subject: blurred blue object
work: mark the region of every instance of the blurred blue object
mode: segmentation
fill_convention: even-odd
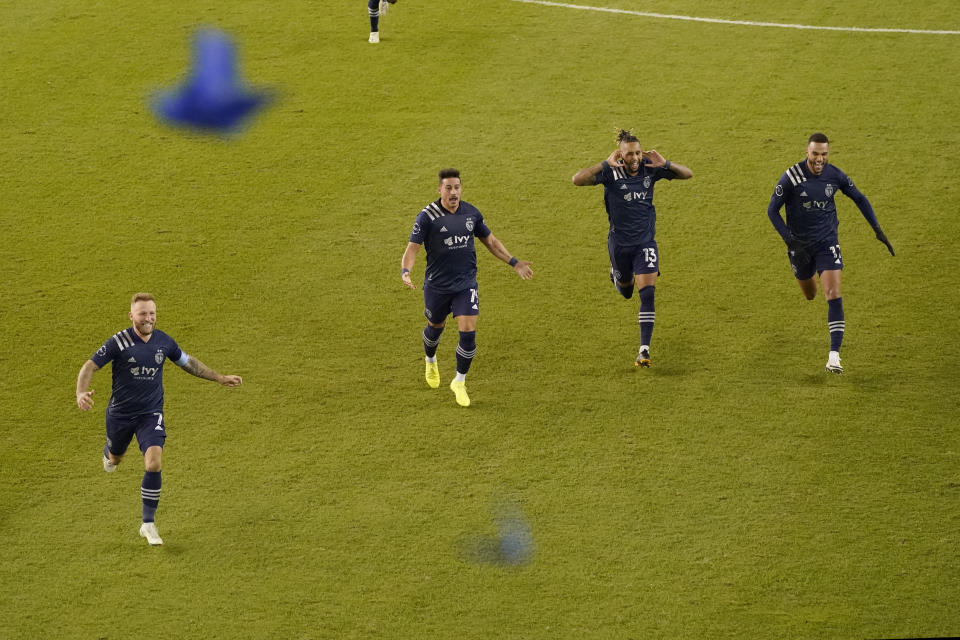
[[[522,568],[532,562],[536,549],[531,525],[519,503],[512,497],[504,495],[494,501],[492,514],[496,527],[496,535],[476,534],[467,534],[460,541],[460,555],[465,561],[485,565],[515,568]]]
[[[530,561],[534,552],[534,542],[530,525],[519,505],[512,501],[504,501],[500,503],[494,512],[498,531],[499,553],[500,564],[513,565],[523,565]]]
[[[532,534],[528,523],[522,519],[513,518],[499,521],[500,558],[504,564],[513,565],[519,565],[526,564],[532,557],[534,548]]]
[[[213,29],[198,30],[194,37],[192,69],[184,84],[176,88],[162,92],[153,99],[151,106],[157,117],[172,125],[192,127],[213,132],[229,132],[237,129],[249,118],[270,101],[270,95],[263,90],[255,91],[246,87],[238,74],[234,42],[226,33]]]

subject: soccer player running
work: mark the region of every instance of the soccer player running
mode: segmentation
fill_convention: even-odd
[[[618,129],[616,138],[617,148],[602,162],[580,170],[571,178],[575,186],[591,186],[599,184],[604,185],[604,203],[609,222],[608,249],[611,264],[610,277],[620,294],[627,299],[631,298],[636,284],[640,301],[638,320],[640,331],[640,346],[634,366],[651,367],[650,347],[655,318],[655,288],[659,272],[659,252],[655,237],[656,210],[653,203],[654,185],[658,180],[689,179],[694,175],[688,167],[665,159],[655,150],[643,151],[639,140],[628,130]]]
[[[426,246],[427,260],[423,288],[427,323],[422,335],[425,351],[425,376],[428,386],[438,389],[440,381],[436,352],[448,315],[452,313],[458,324],[459,340],[456,352],[457,372],[450,385],[458,404],[465,407],[471,404],[465,385],[465,378],[476,352],[476,330],[479,311],[476,252],[474,246],[474,236],[496,257],[509,264],[523,281],[533,277],[531,263],[514,258],[487,226],[483,216],[477,208],[461,199],[461,181],[459,171],[451,168],[439,171],[439,199],[429,204],[418,214],[401,261],[401,278],[405,286],[416,289],[410,274],[421,246]]]
[[[788,247],[788,256],[793,272],[806,299],[814,300],[817,290],[814,274],[819,275],[828,307],[827,318],[830,342],[826,371],[837,374],[843,373],[839,354],[845,327],[841,293],[841,277],[843,262],[838,239],[838,220],[834,198],[838,190],[853,200],[874,231],[877,239],[886,245],[891,255],[895,255],[892,246],[881,229],[871,205],[865,195],[861,193],[846,174],[834,165],[828,164],[829,140],[823,133],[815,133],[810,136],[806,150],[806,159],[788,168],[778,182],[769,203],[767,215]],[[786,206],[786,223],[778,211]]]
[[[155,328],[157,314],[155,298],[149,293],[136,293],[132,300],[129,315],[133,325],[113,335],[83,365],[77,378],[76,401],[82,412],[92,408],[94,391],[89,388],[93,373],[108,363],[112,363],[112,394],[106,412],[106,445],[103,451],[103,467],[106,472],[115,472],[135,434],[144,459],[145,472],[141,483],[142,523],[139,532],[152,546],[164,544],[156,528],[155,518],[161,491],[161,456],[166,436],[163,408],[164,395],[162,379],[164,363],[168,358],[192,375],[230,387],[238,386],[243,382],[240,376],[219,374],[183,351],[170,336]]]
[[[379,23],[380,17],[386,14],[390,4],[395,4],[398,0],[368,0],[368,12],[370,20],[370,34],[367,42],[374,44],[380,43],[379,32]]]

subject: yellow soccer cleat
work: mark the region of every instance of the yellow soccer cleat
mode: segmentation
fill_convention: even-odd
[[[426,362],[425,371],[425,378],[427,383],[430,388],[438,388],[440,384],[440,376],[437,362]]]
[[[470,400],[465,387],[465,382],[454,380],[450,383],[450,388],[455,394],[457,403],[461,406],[466,407],[470,406]]]

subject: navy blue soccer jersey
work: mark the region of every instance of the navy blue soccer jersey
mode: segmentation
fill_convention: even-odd
[[[428,205],[417,215],[409,241],[426,247],[427,263],[423,287],[437,293],[453,293],[477,287],[476,275],[477,267],[474,236],[485,238],[491,233],[478,209],[465,201],[461,201],[456,213],[447,212],[439,199]]]
[[[119,417],[130,417],[147,413],[162,412],[164,397],[162,379],[165,360],[170,359],[182,366],[186,361],[187,356],[170,336],[159,330],[154,330],[146,343],[134,330],[132,326],[115,334],[105,342],[90,359],[101,369],[108,362],[112,363],[112,394],[107,411],[111,415]]]
[[[855,201],[872,226],[877,223],[866,197],[854,186],[852,181],[843,171],[831,164],[826,164],[819,175],[812,174],[807,165],[807,161],[803,160],[787,169],[777,184],[768,207],[768,215],[779,215],[780,208],[786,206],[786,224],[792,234],[807,245],[815,245],[834,238],[837,234],[839,223],[834,195],[839,191]],[[864,204],[869,211],[869,216],[864,208]]]
[[[629,175],[623,167],[608,166],[595,176],[595,183],[604,185],[604,202],[610,226],[609,238],[617,246],[632,246],[653,242],[655,234],[656,212],[653,203],[654,183],[661,179],[673,180],[677,175],[672,171],[663,167],[651,168],[648,160],[644,159],[636,176]]]

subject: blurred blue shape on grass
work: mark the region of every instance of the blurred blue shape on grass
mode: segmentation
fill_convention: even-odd
[[[529,564],[535,555],[535,544],[531,525],[517,501],[509,497],[501,497],[495,501],[492,510],[493,519],[496,526],[496,535],[468,534],[460,540],[460,555],[466,561],[483,565],[519,568]]]
[[[501,564],[517,566],[526,564],[532,557],[534,550],[533,538],[530,525],[519,509],[499,513],[497,517],[497,523],[500,555],[499,559]]]
[[[235,44],[227,33],[214,29],[200,29],[194,35],[192,68],[188,77],[181,86],[161,92],[153,98],[151,106],[157,117],[171,125],[190,127],[210,132],[221,133],[236,131],[248,119],[269,102],[272,96],[266,90],[251,90],[243,82],[237,69]]]

